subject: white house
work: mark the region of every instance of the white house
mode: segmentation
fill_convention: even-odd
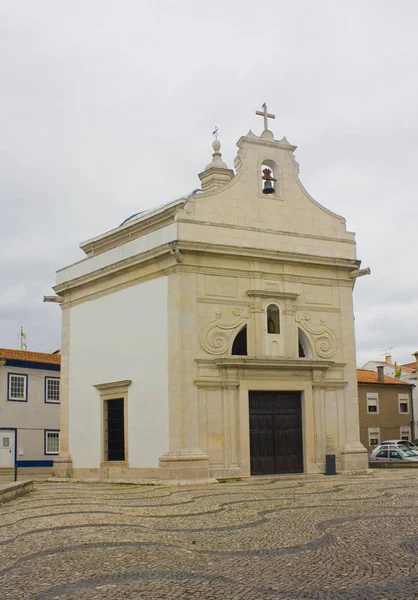
[[[30,470],[31,474],[38,473],[52,473],[53,458],[59,454],[60,418],[60,354],[53,354],[0,348],[0,469],[10,469],[16,466],[20,469]]]

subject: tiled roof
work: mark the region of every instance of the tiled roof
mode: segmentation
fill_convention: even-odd
[[[60,354],[54,354],[38,352],[0,348],[0,358],[3,358],[11,360],[17,360],[21,361],[60,365],[61,361],[61,357]]]
[[[417,364],[415,360],[414,362],[408,363],[399,366],[403,367],[401,368],[411,369],[412,371],[416,369],[417,368]]]
[[[374,371],[367,370],[357,369],[357,379],[358,383],[381,383],[378,379],[378,373]],[[411,385],[407,383],[391,377],[384,375],[384,383],[390,384],[407,385]]]

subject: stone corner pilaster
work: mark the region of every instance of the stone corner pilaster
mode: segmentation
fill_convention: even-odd
[[[212,482],[213,480],[210,475],[209,462],[208,456],[198,448],[183,448],[181,449],[167,452],[159,458],[159,466],[161,470],[162,478],[168,480],[179,483],[186,482]]]
[[[62,478],[73,478],[73,462],[71,456],[68,454],[61,454],[53,459],[53,477]]]
[[[369,464],[368,457],[368,453],[365,447],[359,442],[347,443],[341,451],[341,465],[342,471],[347,473],[352,472],[364,472],[364,473],[368,472]]]

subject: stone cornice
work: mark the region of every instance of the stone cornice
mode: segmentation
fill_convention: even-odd
[[[240,383],[238,380],[230,380],[220,379],[222,380],[207,379],[201,378],[203,379],[196,379],[194,382],[197,387],[207,389],[207,388],[216,389],[233,389],[239,387]]]
[[[343,389],[348,385],[348,381],[336,381],[329,380],[325,381],[313,381],[312,383],[312,387],[315,388],[319,388],[331,390],[336,389]]]
[[[110,393],[114,391],[116,389],[122,388],[126,388],[130,386],[132,382],[132,380],[119,380],[121,381],[116,381],[98,384],[95,384],[93,387],[100,391],[105,391]]]
[[[218,254],[234,256],[239,256],[254,259],[264,259],[281,261],[281,262],[314,264],[322,266],[328,266],[333,268],[338,267],[351,271],[353,268],[357,268],[360,262],[356,259],[350,259],[327,256],[322,256],[266,249],[218,244],[210,244],[202,242],[179,240],[178,245],[179,249],[183,251],[196,252],[204,252],[208,254]],[[352,280],[349,280],[350,285],[352,286]]]
[[[166,226],[174,222],[178,210],[185,203],[185,199],[177,202],[143,215],[142,219],[138,214],[138,218],[100,236],[80,244],[80,248],[85,252],[88,257],[96,256],[113,248],[121,245]]]
[[[229,229],[236,229],[248,231],[253,231],[259,233],[264,233],[309,239],[321,240],[344,243],[355,245],[355,239],[348,239],[304,233],[264,228],[252,227],[248,226],[244,227],[234,224],[210,222],[183,218],[179,217],[177,220],[178,223],[192,224]]]
[[[276,290],[246,290],[246,294],[251,297],[272,298],[284,299],[295,300],[301,295],[297,293],[284,292]]]
[[[279,149],[292,152],[293,153],[297,148],[297,146],[293,145],[286,141],[280,140],[269,140],[262,137],[253,136],[255,137],[242,136],[237,143],[238,148],[241,148],[243,142],[259,146],[261,145]]]
[[[299,264],[303,263],[344,269],[350,271],[357,266],[359,261],[348,259],[301,254],[271,250],[248,248],[216,244],[209,245],[205,243],[197,242],[180,241],[174,244],[176,251],[180,252],[183,258],[183,264],[177,263],[177,269],[200,271],[200,267],[191,263],[187,265],[187,253],[205,253],[209,255],[236,256],[243,258],[272,260],[276,261]],[[171,242],[139,254],[114,263],[86,274],[56,285],[52,288],[58,295],[62,295],[73,288],[86,285],[96,281],[113,275],[124,270],[131,269],[150,261],[160,261],[164,255],[176,262],[173,257],[173,243]],[[337,277],[340,285],[345,284],[352,287],[352,280]],[[166,275],[166,266],[160,269],[161,275]],[[289,276],[286,280],[293,280]]]
[[[92,272],[56,285],[52,287],[56,293],[63,293],[76,287],[82,286],[112,275],[125,269],[129,269],[147,262],[154,260],[161,260],[163,255],[172,256],[172,244],[165,244],[161,246],[107,266]],[[163,268],[161,274],[165,274]]]
[[[197,364],[214,364],[220,368],[234,368],[257,369],[272,369],[276,370],[295,369],[311,370],[318,369],[327,369],[335,366],[335,362],[323,360],[295,359],[260,357],[248,357],[240,356],[238,357],[232,357],[208,359],[196,359]]]

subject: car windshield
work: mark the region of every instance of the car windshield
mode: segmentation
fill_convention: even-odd
[[[413,457],[417,455],[411,450],[406,448],[404,449],[399,448],[398,450],[402,453],[402,455],[409,457]]]

